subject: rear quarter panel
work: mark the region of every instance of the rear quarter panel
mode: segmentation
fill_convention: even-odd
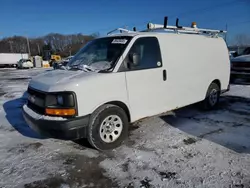
[[[198,35],[180,34],[181,35],[173,34],[166,35],[159,35],[159,39],[163,61],[163,65],[167,72],[168,89],[167,93],[172,99],[169,104],[172,108],[185,106],[202,100],[204,99],[208,88],[210,84],[213,80],[218,79],[221,83],[221,89],[226,89],[229,83],[230,69],[230,65],[227,47],[223,39],[219,38],[212,38]]]

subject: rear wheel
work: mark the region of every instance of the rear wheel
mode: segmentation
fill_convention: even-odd
[[[213,83],[215,82],[211,83],[207,91],[205,100],[202,103],[202,105],[203,109],[208,110],[212,109],[218,105],[220,94],[220,88],[217,83]]]
[[[128,118],[126,114],[123,109],[117,106],[109,104],[102,106],[95,111],[91,116],[90,121],[88,132],[88,140],[90,144],[94,147],[99,150],[106,150],[113,149],[121,145],[124,140],[127,136],[128,132]]]

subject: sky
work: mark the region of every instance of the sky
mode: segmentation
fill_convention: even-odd
[[[91,34],[97,32],[103,35],[114,28],[123,27],[132,28],[135,26],[139,29],[145,29],[148,22],[159,23],[163,23],[164,16],[169,16],[169,24],[174,25],[177,17],[180,19],[180,24],[189,27],[192,21],[196,21],[198,27],[202,28],[217,29],[225,29],[228,24],[228,36],[233,37],[238,34],[250,34],[250,0],[160,0],[70,0],[0,0],[0,38],[16,35],[24,35],[30,37],[36,37],[45,35],[49,33],[76,34],[75,33]]]

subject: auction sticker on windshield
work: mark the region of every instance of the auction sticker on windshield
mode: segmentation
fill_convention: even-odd
[[[125,39],[115,39],[111,42],[114,44],[126,44],[127,42],[127,40]]]

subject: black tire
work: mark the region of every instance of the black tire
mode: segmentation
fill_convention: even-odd
[[[102,106],[95,111],[91,116],[89,125],[88,129],[88,133],[87,137],[90,144],[95,148],[99,150],[108,150],[113,149],[121,145],[128,135],[128,128],[129,124],[127,115],[122,108],[119,107],[115,105],[108,104]],[[119,117],[122,122],[122,129],[119,137],[114,141],[110,143],[105,142],[101,137],[100,129],[102,122],[108,117],[113,115]]]
[[[202,108],[205,110],[209,110],[213,109],[218,105],[220,96],[220,87],[215,83],[211,83],[207,91],[206,96],[206,97],[202,103]],[[216,95],[216,100],[215,98]],[[213,98],[212,96],[213,94]]]

